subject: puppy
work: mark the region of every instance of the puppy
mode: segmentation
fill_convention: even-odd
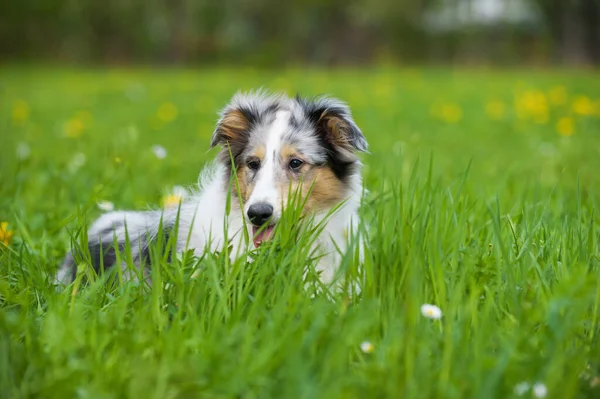
[[[252,244],[257,247],[271,238],[287,204],[303,204],[303,209],[298,214],[309,216],[323,225],[314,245],[322,255],[317,266],[322,281],[327,284],[333,281],[340,260],[340,252],[347,249],[347,238],[358,226],[358,209],[363,191],[360,162],[356,153],[368,150],[365,137],[353,119],[347,105],[336,99],[323,97],[312,99],[254,92],[236,94],[222,111],[211,141],[211,147],[220,146],[221,150],[215,162],[201,173],[199,192],[182,203],[180,208],[160,211],[117,211],[103,214],[91,227],[88,233],[88,244],[93,267],[97,272],[117,266],[122,268],[124,278],[137,278],[124,263],[117,265],[116,245],[122,252],[129,240],[133,262],[150,278],[147,266],[150,245],[158,240],[159,231],[168,236],[177,229],[176,251],[193,250],[198,256],[206,250],[219,251],[226,245],[231,247],[230,254],[234,257],[244,256],[248,250],[242,229],[246,229]],[[59,283],[66,284],[74,280],[76,273],[76,256],[69,252],[56,277]],[[228,194],[231,199],[230,212],[226,215]],[[300,201],[290,199],[290,193],[296,193]],[[229,224],[224,230],[224,220]]]

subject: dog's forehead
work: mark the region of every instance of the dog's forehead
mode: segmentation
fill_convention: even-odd
[[[294,107],[280,107],[270,112],[263,113],[257,120],[257,123],[250,133],[250,137],[248,145],[248,151],[252,151],[257,148],[262,148],[266,150],[266,156],[279,155],[280,151],[283,147],[292,147],[298,152],[312,159],[319,160],[322,158],[323,147],[321,149],[319,138],[310,122],[302,112]]]

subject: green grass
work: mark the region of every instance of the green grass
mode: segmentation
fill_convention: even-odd
[[[521,381],[545,383],[551,398],[600,397],[600,220],[598,216],[600,155],[600,75],[567,71],[319,70],[260,71],[250,70],[79,70],[0,68],[0,218],[14,234],[8,247],[0,244],[0,391],[3,397],[119,397],[428,398],[508,398]],[[260,87],[310,95],[326,92],[348,101],[370,144],[371,154],[364,156],[366,187],[370,190],[363,211],[369,246],[365,262],[366,281],[361,298],[309,296],[300,281],[308,253],[282,235],[279,248],[265,248],[255,263],[229,265],[220,254],[207,254],[199,262],[187,256],[170,264],[155,256],[155,285],[106,285],[100,280],[79,289],[54,290],[51,279],[78,229],[98,216],[97,201],[109,200],[119,208],[155,207],[174,185],[194,183],[202,166],[216,154],[207,150],[217,112],[236,90]],[[443,311],[442,320],[429,320],[419,313],[423,303],[437,304]],[[157,143],[168,149],[167,158],[158,161],[150,148]],[[373,353],[363,353],[359,347],[366,340],[374,345]],[[357,266],[350,255],[343,266]]]

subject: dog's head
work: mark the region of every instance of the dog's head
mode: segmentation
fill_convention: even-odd
[[[281,95],[266,95],[262,93],[236,94],[231,101],[223,110],[212,139],[211,146],[222,145],[220,160],[227,165],[229,172],[234,166],[246,218],[252,224],[255,245],[269,238],[275,225],[281,216],[282,210],[290,201],[290,193],[298,194],[300,203],[304,204],[303,213],[326,211],[347,198],[350,194],[351,184],[360,172],[360,163],[355,153],[367,150],[367,142],[352,117],[349,108],[343,103],[335,99],[323,97],[309,100],[298,97],[292,99]],[[234,185],[233,195],[238,193]],[[258,234],[257,229],[264,226]]]

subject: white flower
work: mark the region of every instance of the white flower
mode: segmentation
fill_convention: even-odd
[[[546,397],[548,392],[547,388],[544,383],[538,382],[537,383],[533,385],[533,393],[536,398],[544,398]]]
[[[441,318],[442,316],[442,312],[440,308],[435,305],[427,304],[425,304],[421,306],[421,312],[423,316],[427,318],[436,320]]]
[[[373,352],[375,348],[373,344],[371,342],[367,341],[363,341],[360,345],[360,348],[363,353],[369,354]]]
[[[71,173],[74,173],[84,165],[85,165],[86,161],[86,157],[84,153],[78,153],[74,155],[74,156],[71,160],[68,165],[68,168]]]
[[[160,159],[164,159],[167,155],[167,151],[163,146],[159,145],[154,145],[152,148],[152,150],[157,158]]]
[[[520,396],[524,395],[530,388],[530,384],[527,382],[522,382],[514,386],[514,390],[515,395]]]
[[[16,153],[17,159],[21,160],[25,160],[29,158],[31,151],[29,144],[26,142],[19,142],[17,145],[16,149]]]
[[[108,201],[99,201],[97,204],[98,208],[103,211],[108,212],[114,210],[114,205],[112,202]]]

